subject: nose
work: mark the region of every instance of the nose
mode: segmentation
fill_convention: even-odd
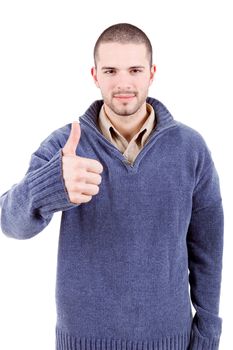
[[[132,81],[130,76],[129,73],[125,72],[119,72],[117,77],[116,78],[116,89],[118,92],[125,91],[123,92],[127,91],[128,92],[132,90]]]

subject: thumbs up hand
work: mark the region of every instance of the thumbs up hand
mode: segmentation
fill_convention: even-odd
[[[102,164],[96,160],[88,158],[81,157],[76,155],[76,149],[78,146],[81,135],[81,131],[80,126],[78,122],[73,122],[71,128],[70,134],[68,139],[65,145],[62,150],[62,165],[63,177],[65,184],[66,189],[68,193],[70,201],[75,204],[79,204],[88,202],[93,198],[91,197],[99,192],[99,185],[102,179],[100,174],[103,170]]]

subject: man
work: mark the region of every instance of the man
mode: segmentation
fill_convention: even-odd
[[[56,301],[57,305],[56,350],[113,349],[135,348],[161,350],[215,350],[219,348],[222,319],[218,316],[222,265],[223,235],[223,212],[217,172],[205,142],[199,133],[174,119],[162,103],[148,95],[148,90],[153,80],[156,69],[152,62],[152,49],[148,37],[138,27],[121,22],[108,28],[99,36],[94,49],[95,66],[91,71],[95,84],[101,91],[103,99],[95,101],[80,118],[80,123],[75,122],[53,132],[32,155],[30,166],[24,178],[1,197],[1,228],[6,235],[19,239],[26,239],[34,236],[47,226],[55,212],[62,211],[57,268]],[[191,302],[197,313],[192,317]]]

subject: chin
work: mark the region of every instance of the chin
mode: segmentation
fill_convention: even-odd
[[[134,114],[138,111],[134,109],[135,110],[130,111],[132,110],[123,110],[117,111],[116,109],[115,113],[118,115],[123,116],[129,116]]]

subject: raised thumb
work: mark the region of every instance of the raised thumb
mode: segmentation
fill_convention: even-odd
[[[76,149],[79,143],[80,138],[81,134],[81,129],[79,123],[80,122],[73,122],[71,126],[71,129],[70,134],[64,147],[63,148],[63,155],[76,155]]]

